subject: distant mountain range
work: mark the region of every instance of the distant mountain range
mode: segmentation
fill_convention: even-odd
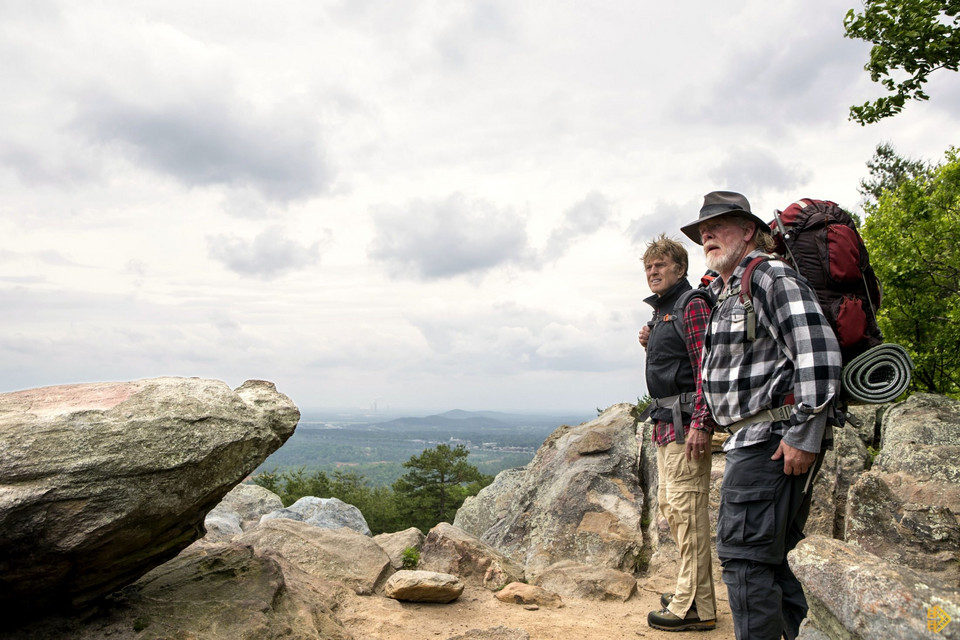
[[[516,414],[492,411],[475,411],[453,410],[445,413],[420,417],[403,417],[379,423],[370,424],[371,428],[398,430],[419,429],[429,429],[454,433],[466,431],[494,431],[508,429],[547,429],[552,430],[563,424],[577,425],[590,419],[595,416],[556,416],[525,414]]]

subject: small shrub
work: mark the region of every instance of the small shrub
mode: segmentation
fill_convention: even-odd
[[[414,570],[418,566],[420,558],[420,551],[413,547],[405,548],[402,553],[402,568],[406,570]]]

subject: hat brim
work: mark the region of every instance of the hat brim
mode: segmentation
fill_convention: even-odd
[[[769,224],[765,222],[752,213],[742,209],[729,209],[716,211],[703,216],[681,227],[681,232],[698,245],[703,244],[699,228],[700,224],[709,220],[724,216],[741,217],[754,222],[761,228],[769,229]]]

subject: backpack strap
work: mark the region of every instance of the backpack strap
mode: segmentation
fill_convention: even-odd
[[[746,266],[740,281],[739,298],[747,313],[746,324],[747,340],[751,342],[756,340],[756,311],[752,301],[752,276],[754,271],[759,264],[770,259],[769,255],[754,257]]]
[[[686,313],[685,313],[687,305],[695,298],[702,298],[710,309],[714,306],[712,298],[708,291],[704,288],[694,288],[685,292],[679,297],[675,308],[676,312],[676,321],[675,326],[681,339],[685,344],[686,338]]]

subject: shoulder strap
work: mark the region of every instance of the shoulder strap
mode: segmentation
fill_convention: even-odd
[[[740,283],[739,300],[744,307],[747,313],[746,322],[747,340],[751,342],[756,339],[756,313],[755,308],[752,302],[752,276],[754,271],[759,264],[772,258],[768,255],[764,255],[753,258],[745,268]]]

